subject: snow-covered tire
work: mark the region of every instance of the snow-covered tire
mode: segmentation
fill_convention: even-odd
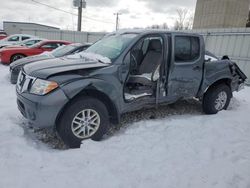
[[[216,86],[215,86],[208,89],[208,91],[204,94],[203,101],[202,105],[204,113],[209,114],[215,114],[222,110],[226,110],[229,104],[232,97],[232,92],[230,88],[225,84],[221,84]]]
[[[107,132],[110,125],[108,112],[106,106],[102,102],[97,99],[90,97],[83,97],[79,98],[73,102],[65,109],[58,122],[59,122],[56,128],[59,135],[66,145],[72,148],[79,148],[82,140],[91,138],[91,139],[96,141],[100,141]]]

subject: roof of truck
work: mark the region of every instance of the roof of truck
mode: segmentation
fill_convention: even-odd
[[[196,34],[183,31],[173,31],[161,29],[122,29],[124,30],[119,30],[111,33],[107,35],[118,34],[134,33],[137,34],[148,34],[161,33],[176,34],[181,34],[179,33],[184,34],[194,35],[198,35],[200,34]]]

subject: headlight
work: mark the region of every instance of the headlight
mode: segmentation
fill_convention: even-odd
[[[58,84],[57,83],[53,81],[49,81],[40,79],[36,79],[32,86],[31,85],[30,93],[38,95],[43,95],[47,94],[57,88],[58,88]]]

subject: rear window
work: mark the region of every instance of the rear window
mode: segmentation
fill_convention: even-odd
[[[26,36],[22,36],[21,40],[23,41],[24,40],[30,39],[30,37]]]
[[[182,36],[176,36],[175,39],[175,62],[188,62],[193,61],[199,58],[200,54],[200,46],[199,39],[198,37]]]

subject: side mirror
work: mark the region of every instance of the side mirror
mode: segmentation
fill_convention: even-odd
[[[221,60],[229,60],[231,59],[227,56],[229,55],[224,55]]]

